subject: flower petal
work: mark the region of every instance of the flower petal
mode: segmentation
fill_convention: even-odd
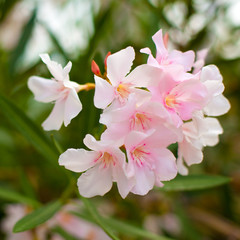
[[[159,181],[168,181],[172,179],[177,175],[177,171],[176,160],[172,152],[167,149],[163,148],[159,148],[161,149],[155,149],[154,152],[155,163],[156,169],[155,168],[156,179]]]
[[[230,104],[227,98],[225,98],[222,94],[220,95],[215,97],[208,103],[206,107],[204,107],[204,113],[209,116],[219,116],[224,114],[228,112],[230,108]]]
[[[118,52],[111,55],[107,58],[107,75],[113,86],[117,86],[124,78],[130,70],[134,59],[135,57],[135,53],[133,47],[128,47]]]
[[[48,54],[40,54],[40,56],[42,60],[47,66],[50,72],[55,79],[59,81],[69,80],[68,74],[72,66],[71,62],[69,62],[63,70],[62,65],[56,62],[51,60]]]
[[[143,167],[135,166],[135,175],[136,183],[132,190],[131,191],[132,193],[140,195],[144,195],[148,193],[153,187],[155,182],[155,176],[153,171],[147,167]]]
[[[70,89],[67,97],[65,101],[64,116],[64,125],[67,126],[73,118],[77,116],[82,109],[82,105],[76,92],[74,89]]]
[[[113,101],[114,97],[114,89],[112,85],[110,84],[105,80],[95,75],[94,77],[95,79],[95,88],[94,103],[95,107],[102,109],[104,109]]]
[[[82,196],[87,197],[92,197],[98,195],[102,196],[110,190],[112,186],[112,178],[110,168],[100,168],[98,164],[96,166],[88,170],[83,174],[79,177],[77,185],[78,185],[79,191]]]
[[[64,116],[64,102],[61,98],[61,100],[56,101],[55,105],[52,111],[46,120],[42,123],[42,127],[47,131],[54,130],[58,130],[60,129],[63,122]]]
[[[59,165],[64,166],[65,168],[75,172],[82,172],[87,170],[95,165],[95,161],[99,155],[99,153],[94,151],[88,151],[84,149],[69,149],[59,156]]]
[[[28,87],[33,93],[36,100],[40,102],[51,102],[56,100],[59,98],[60,94],[59,90],[60,86],[58,82],[54,80],[51,80],[35,76],[33,76],[29,78],[28,83]]]

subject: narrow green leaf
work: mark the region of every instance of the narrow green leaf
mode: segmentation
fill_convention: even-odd
[[[23,203],[30,206],[35,207],[39,207],[40,203],[37,202],[37,201],[30,198],[26,197],[15,191],[9,188],[0,186],[0,199],[21,203]]]
[[[0,110],[2,113],[25,138],[47,159],[51,162],[55,164],[58,158],[58,154],[50,140],[48,139],[44,133],[26,114],[12,102],[0,94]]]
[[[90,200],[85,198],[81,196],[81,200],[82,200],[86,208],[90,214],[95,223],[99,225],[105,232],[106,234],[114,240],[120,240],[119,238],[114,235],[111,228],[104,222],[102,217],[99,214],[97,210],[93,204],[92,204]]]
[[[123,234],[127,236],[143,238],[154,240],[173,240],[173,239],[162,236],[159,236],[144,229],[126,222],[121,221],[116,219],[110,218],[102,218],[101,221],[111,229],[115,230],[115,231]],[[92,217],[85,213],[78,213],[74,212],[72,213],[81,218],[91,222],[96,223]]]
[[[184,176],[178,175],[176,178],[168,182],[164,182],[164,187],[163,187],[158,190],[169,191],[190,191],[206,189],[216,187],[225,184],[229,183],[231,179],[227,177],[223,176],[211,175],[192,175]]]
[[[48,203],[48,204],[39,208],[35,210],[18,221],[15,225],[13,229],[13,231],[14,233],[21,232],[31,229],[45,222],[53,216],[61,208],[62,204],[60,201],[56,201],[54,202]]]
[[[83,240],[82,238],[80,239],[73,236],[64,230],[59,226],[57,226],[53,228],[52,231],[57,233],[62,236],[65,240]]]

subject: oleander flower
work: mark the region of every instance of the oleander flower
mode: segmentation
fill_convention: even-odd
[[[94,137],[88,134],[84,139],[84,143],[88,148],[94,151],[88,151],[84,149],[69,149],[59,156],[59,164],[72,171],[77,172],[85,172],[78,178],[78,186],[80,194],[85,197],[92,197],[98,195],[103,195],[108,192],[111,188],[113,182],[116,182],[118,187],[119,192],[122,197],[125,198],[131,189],[133,185],[133,181],[128,176],[126,168],[126,160],[125,155],[119,148],[118,140],[114,142],[102,141],[96,141]]]
[[[46,103],[51,102],[55,104],[53,109],[48,118],[43,122],[42,126],[46,131],[53,130],[59,130],[63,123],[66,127],[73,118],[77,116],[82,109],[82,105],[78,97],[77,93],[80,89],[80,85],[75,82],[69,80],[69,73],[73,64],[70,61],[63,69],[61,65],[56,62],[51,60],[48,54],[41,54],[40,56],[42,60],[47,66],[49,70],[53,77],[52,79],[47,79],[40,77],[34,76],[30,77],[28,81],[28,85],[29,89],[33,92],[34,96],[37,101]]]

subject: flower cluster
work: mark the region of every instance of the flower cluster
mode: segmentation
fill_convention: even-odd
[[[105,125],[106,129],[102,134],[99,141],[89,134],[84,139],[84,144],[91,150],[79,149],[69,149],[60,156],[59,164],[74,172],[83,172],[77,181],[80,194],[86,197],[92,197],[96,195],[103,195],[111,189],[112,183],[116,182],[120,194],[124,199],[129,192],[141,195],[147,194],[154,186],[163,186],[162,181],[172,180],[178,173],[185,174],[189,173],[186,167],[201,162],[203,158],[202,149],[206,146],[214,146],[218,141],[218,137],[223,131],[218,121],[214,116],[218,116],[227,112],[230,107],[228,100],[222,95],[224,88],[221,75],[217,67],[213,65],[204,66],[204,58],[207,52],[203,50],[198,54],[196,59],[193,51],[182,52],[175,50],[169,52],[167,48],[168,35],[162,36],[162,30],[160,30],[152,37],[157,49],[155,58],[148,47],[140,51],[148,55],[147,64],[140,65],[130,72],[135,56],[133,47],[128,47],[116,53],[107,56],[105,63],[106,74],[102,75],[97,65],[93,63],[92,69],[95,74],[95,85],[94,106],[103,110],[99,122]],[[69,81],[68,74],[70,68],[69,64],[63,69],[44,55],[43,60],[48,66],[55,79],[50,81],[34,77],[29,80],[29,86],[38,101],[55,101],[55,106],[49,118],[43,125],[47,129],[58,129],[63,121],[67,125],[74,116],[82,109],[76,93],[80,86],[85,87]],[[175,143],[179,144],[177,160],[168,147]],[[57,128],[47,123],[56,121]],[[49,81],[46,85],[44,81]]]

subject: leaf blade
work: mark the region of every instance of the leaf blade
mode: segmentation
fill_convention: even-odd
[[[40,128],[25,114],[22,110],[9,100],[7,98],[0,94],[0,109],[2,113],[12,124],[37,150],[47,159],[52,163],[55,163],[58,158],[58,153],[54,150],[55,148]]]
[[[168,182],[164,182],[164,185],[161,189],[160,187],[159,190],[166,191],[189,191],[202,190],[211,188],[219,186],[225,184],[229,183],[231,179],[227,177],[223,176],[215,175],[192,175],[184,176],[178,175],[176,178]]]
[[[40,203],[33,199],[26,197],[15,191],[6,187],[0,186],[0,199],[1,199],[9,201],[17,202],[26,204],[33,207],[39,207]]]
[[[62,204],[60,201],[56,201],[47,204],[35,210],[21,219],[14,225],[13,232],[16,233],[25,231],[33,228],[45,222],[49,219],[61,208]]]

